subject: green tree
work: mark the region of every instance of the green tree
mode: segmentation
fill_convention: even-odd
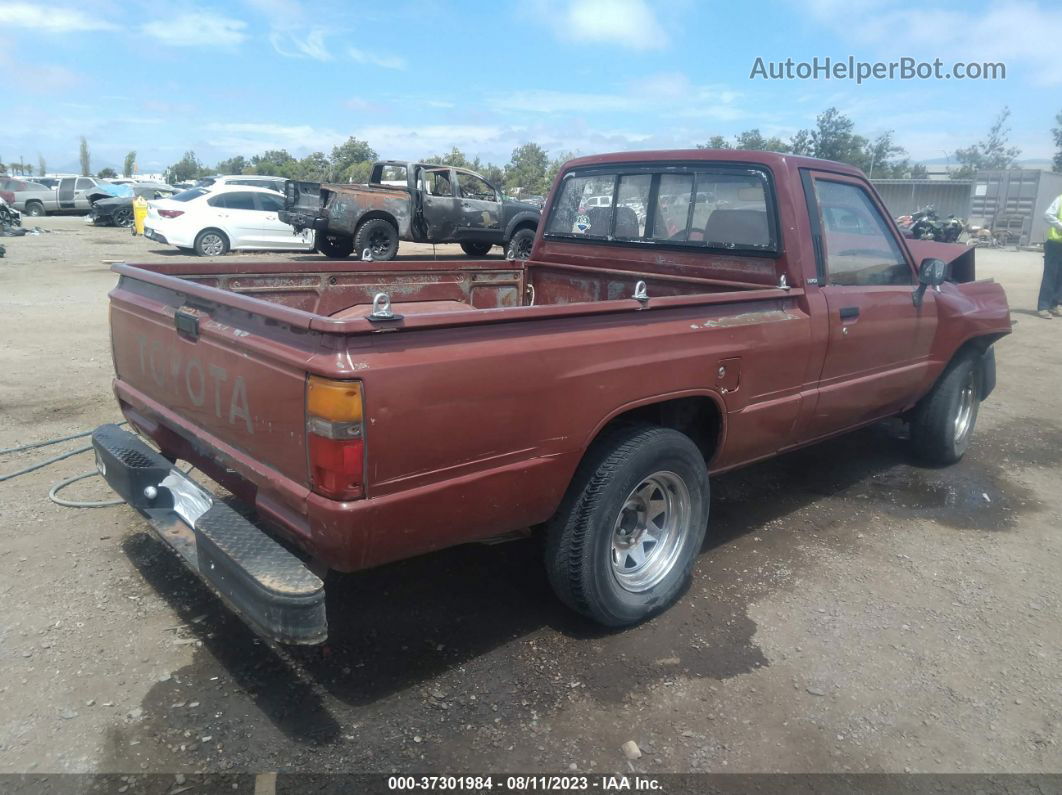
[[[759,129],[752,129],[738,134],[735,138],[735,144],[734,148],[738,149],[779,152],[787,154],[790,150],[790,145],[780,138],[773,136],[766,138],[760,133]]]
[[[1008,146],[1010,129],[1007,125],[1010,114],[1009,107],[1004,106],[992,124],[986,137],[980,141],[968,147],[957,149],[954,154],[960,164],[959,168],[951,171],[950,176],[954,179],[972,179],[978,170],[1003,170],[1011,167],[1014,161],[1021,153],[1020,148]]]
[[[705,144],[697,144],[697,149],[729,149],[733,148],[729,142],[724,136],[718,135],[712,135]]]
[[[123,177],[132,177],[135,170],[136,162],[136,156],[137,154],[135,150],[131,150],[126,154],[123,165]]]
[[[219,162],[215,169],[216,173],[223,175],[238,175],[243,174],[248,165],[247,161],[241,154]]]
[[[352,136],[348,138],[346,142],[333,148],[330,156],[331,166],[331,172],[330,179],[337,180],[358,177],[357,181],[367,181],[369,174],[369,164],[378,159],[376,151],[366,142]],[[358,164],[357,170],[353,167]]]
[[[298,162],[290,153],[283,149],[277,150],[268,150],[260,155],[253,155],[250,161],[255,174],[291,178],[295,175]]]
[[[345,182],[362,184],[367,183],[370,178],[373,160],[366,160],[351,163],[340,173],[335,177],[338,181]]]
[[[197,179],[205,175],[206,171],[193,151],[187,151],[179,161],[165,170],[165,178],[168,183],[173,184]]]
[[[479,172],[481,165],[480,161],[478,157],[473,160],[469,160],[461,150],[454,146],[449,153],[440,155],[434,155],[425,159],[423,162],[433,164],[450,165],[459,168],[464,168]]]
[[[91,163],[90,152],[86,137],[81,135],[80,140],[79,157],[82,176],[90,176],[91,172]]]
[[[295,167],[293,178],[302,180],[320,182],[329,180],[331,173],[331,164],[329,158],[322,152],[314,152],[297,162]]]
[[[97,178],[102,179],[108,179],[115,178],[119,175],[116,170],[110,167],[106,167],[97,173]]]
[[[557,154],[551,158],[545,176],[545,187],[541,194],[544,195],[551,187],[555,179],[557,174],[565,163],[578,156],[575,152],[569,151],[564,151]]]
[[[42,177],[46,175],[47,171],[46,162],[43,156],[39,152],[38,157],[38,176]]]
[[[547,172],[550,164],[548,156],[544,149],[534,142],[529,142],[513,150],[511,160],[506,169],[506,185],[512,190],[520,189],[521,193],[536,195],[543,194],[548,189]]]
[[[1055,121],[1058,126],[1052,128],[1052,133],[1056,149],[1056,152],[1053,158],[1053,170],[1057,173],[1062,173],[1062,111],[1056,114]]]
[[[928,179],[928,170],[926,166],[920,163],[916,163],[911,165],[908,176],[912,179]]]

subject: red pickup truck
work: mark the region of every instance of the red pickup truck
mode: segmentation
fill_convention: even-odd
[[[110,309],[116,393],[122,412],[141,437],[109,424],[94,432],[98,468],[112,485],[228,604],[261,634],[284,643],[316,643],[326,639],[323,571],[349,572],[467,542],[543,533],[547,576],[565,604],[607,626],[629,625],[663,609],[682,592],[708,527],[710,476],[896,415],[910,422],[913,453],[932,466],[955,462],[966,452],[980,404],[996,383],[992,343],[1010,331],[1008,304],[999,284],[974,278],[973,248],[904,239],[863,174],[839,163],[760,152],[704,150],[609,154],[570,161],[558,174],[528,261],[462,261],[119,264]],[[180,458],[229,492],[200,486],[175,465]]]

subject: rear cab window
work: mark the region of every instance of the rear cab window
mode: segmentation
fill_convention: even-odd
[[[590,240],[650,246],[675,246],[774,255],[780,250],[771,177],[764,167],[740,164],[700,162],[681,164],[621,164],[574,169],[565,174],[550,212],[544,236],[568,240]]]

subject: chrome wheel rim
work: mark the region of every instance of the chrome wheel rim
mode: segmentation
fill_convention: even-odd
[[[670,573],[679,557],[688,532],[691,514],[691,500],[689,491],[683,479],[671,472],[661,471],[644,478],[629,494],[614,523],[610,553],[613,573],[619,585],[629,592],[643,592],[658,584]]]
[[[971,370],[960,391],[954,422],[954,437],[956,445],[961,445],[969,434],[973,421],[976,397],[975,371]]]
[[[220,236],[214,233],[204,235],[201,241],[201,247],[204,253],[210,256],[216,256],[220,255],[223,249],[223,242]]]

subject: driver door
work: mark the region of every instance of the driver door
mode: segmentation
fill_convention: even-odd
[[[915,265],[884,210],[862,180],[835,174],[810,172],[810,191],[805,191],[814,234],[819,235],[819,278],[828,309],[828,343],[819,385],[819,396],[809,430],[812,438],[887,416],[904,409],[923,379],[936,326],[937,312],[934,294],[930,291],[921,307],[915,307],[911,297],[917,285]]]
[[[457,234],[458,241],[478,241],[501,242],[502,231],[501,226],[502,205],[497,191],[483,179],[473,173],[456,170],[460,218]]]

